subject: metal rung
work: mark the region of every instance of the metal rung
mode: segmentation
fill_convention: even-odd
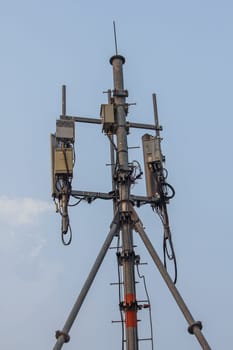
[[[140,338],[140,339],[138,339],[138,341],[152,341],[152,338]],[[126,340],[123,340],[123,342],[126,342]],[[121,321],[118,321],[118,322],[121,322]],[[116,321],[117,322],[117,321]]]
[[[109,247],[109,249],[122,249],[122,246],[118,247],[116,246],[111,246],[113,247]]]
[[[138,341],[152,341],[152,338],[140,338],[142,339],[138,339]]]
[[[125,283],[123,282],[119,282],[121,283],[117,282],[113,282],[109,284],[112,285],[122,285]],[[135,280],[135,284],[138,284],[140,282],[136,281]]]
[[[112,246],[108,248],[111,249],[122,249],[122,246],[116,247],[118,246]],[[137,245],[133,245],[133,248],[137,248]],[[146,264],[148,263],[140,263],[140,265]]]

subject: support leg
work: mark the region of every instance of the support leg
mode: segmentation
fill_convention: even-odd
[[[147,249],[159,271],[168,287],[176,302],[184,316],[189,325],[188,329],[189,333],[194,334],[199,342],[203,350],[212,350],[208,343],[201,331],[202,327],[201,322],[198,321],[196,322],[191,314],[182,297],[173,282],[163,265],[160,259],[148,237],[144,230],[143,226],[137,214],[132,207],[132,218],[134,222],[134,228],[139,234]]]
[[[110,227],[110,230],[103,245],[89,274],[73,307],[62,330],[63,331],[57,331],[56,334],[57,341],[53,349],[54,350],[60,350],[64,343],[69,341],[69,336],[68,334],[76,318],[84,300],[100,267],[102,262],[111,243],[119,228],[118,212],[115,216],[113,221]]]

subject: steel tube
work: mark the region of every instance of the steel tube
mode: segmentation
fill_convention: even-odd
[[[62,85],[62,115],[66,116],[66,85]]]
[[[60,118],[61,119],[73,120],[75,122],[85,123],[96,124],[102,124],[102,123],[101,119],[86,117],[71,116],[61,115]],[[155,130],[155,126],[151,124],[137,123],[132,122],[128,122],[125,124],[131,128],[135,128],[151,130]]]
[[[86,123],[95,124],[100,124],[102,123],[101,119],[87,117],[83,117],[73,116],[60,115],[60,119],[74,120],[72,121],[77,122]]]
[[[109,135],[110,147],[110,160],[111,168],[112,186],[112,192],[114,193],[116,192],[116,188],[115,173],[115,157],[114,140],[114,135]],[[111,89],[108,89],[108,104],[110,104],[112,103],[111,98]],[[114,216],[116,212],[116,201],[117,200],[113,199],[113,212]],[[115,21],[114,23],[114,30],[115,28]],[[115,43],[116,41],[116,36],[115,38]]]
[[[168,287],[176,302],[184,316],[189,325],[193,327],[193,333],[196,337],[200,344],[203,350],[212,350],[208,343],[201,331],[200,326],[199,328],[197,324],[195,327],[196,322],[191,314],[182,297],[173,282],[163,265],[162,261],[160,259],[148,237],[138,216],[134,209],[132,207],[132,211],[135,222],[134,226],[136,231],[138,232],[141,238],[153,260],[159,271],[161,275]]]
[[[109,200],[107,199],[112,199],[114,198],[114,194],[110,193],[96,192],[86,191],[72,190],[71,193],[71,195],[79,197],[83,197],[87,199],[90,198],[97,198],[104,199]]]
[[[110,230],[97,257],[93,266],[81,290],[79,295],[61,332],[53,349],[54,350],[60,350],[65,342],[69,332],[76,318],[86,296],[90,288],[99,269],[109,247],[111,243],[119,228],[118,213],[116,214],[110,228]]]
[[[156,137],[160,137],[159,123],[158,118],[157,102],[156,98],[156,94],[153,93],[152,96],[153,105],[154,117],[155,125],[156,133]]]
[[[118,178],[117,178],[119,193],[118,203],[121,220],[121,226],[122,248],[121,254],[123,273],[124,300],[122,301],[125,319],[126,350],[138,350],[138,344],[137,315],[136,298],[135,278],[134,271],[134,254],[132,229],[130,219],[129,207],[130,201],[130,188],[131,184],[130,179],[130,172],[128,158],[127,131],[125,101],[126,93],[124,89],[123,72],[123,65],[125,61],[124,56],[116,55],[109,60],[113,67],[114,93],[114,98],[116,118],[117,159]]]
[[[128,122],[129,127],[134,128],[144,129],[151,130],[155,130],[155,126],[151,124],[137,123],[132,122]]]
[[[82,197],[88,201],[88,199],[102,199],[109,200],[111,199],[116,200],[117,198],[115,192],[115,188],[113,193],[96,192],[86,191],[72,190],[71,193],[74,197]],[[139,203],[140,206],[141,202],[144,204],[146,203],[151,204],[155,204],[159,202],[160,201],[160,197],[159,195],[155,197],[149,197],[137,195],[134,195],[130,194],[129,196],[129,200],[135,204]]]

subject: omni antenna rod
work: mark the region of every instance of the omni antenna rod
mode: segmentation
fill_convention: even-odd
[[[160,137],[160,131],[161,129],[159,125],[158,115],[157,104],[156,95],[154,92],[152,95],[153,104],[154,118],[155,123],[156,137]]]
[[[115,46],[115,51],[116,55],[118,55],[117,40],[116,34],[116,30],[115,21],[113,21],[114,36]]]
[[[62,115],[65,116],[66,116],[66,85],[62,85]]]

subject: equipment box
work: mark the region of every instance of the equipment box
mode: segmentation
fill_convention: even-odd
[[[73,152],[72,148],[66,148],[64,149],[57,149],[55,150],[54,169],[54,174],[57,175],[67,175],[72,176],[73,170]]]

